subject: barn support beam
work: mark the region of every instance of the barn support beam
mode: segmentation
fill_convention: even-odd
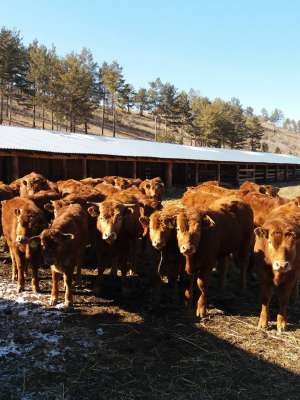
[[[278,165],[276,165],[275,170],[275,181],[278,182],[279,178],[278,169]]]
[[[198,185],[199,181],[199,166],[196,162],[195,167],[195,184]]]
[[[87,178],[87,160],[84,158],[82,161],[82,178]]]
[[[13,179],[18,179],[20,177],[19,164],[19,157],[15,156],[12,158],[13,174]]]
[[[133,166],[132,164],[133,169],[132,176],[135,180],[137,177],[137,161],[133,161]]]
[[[217,165],[217,180],[220,185],[221,179],[221,165],[219,162]]]
[[[67,179],[67,175],[68,171],[67,166],[67,159],[63,159],[63,173],[64,179]]]
[[[173,184],[173,162],[168,162],[167,165],[167,172],[166,177],[167,177],[166,181],[166,185],[167,189],[168,189],[172,188]]]

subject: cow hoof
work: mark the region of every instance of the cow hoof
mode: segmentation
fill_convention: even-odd
[[[206,317],[207,315],[205,310],[197,310],[196,312],[196,316],[197,318],[201,318],[201,319]]]
[[[71,311],[73,308],[73,303],[67,302],[68,303],[64,303],[64,310],[67,311]]]
[[[33,286],[32,291],[34,294],[38,294],[42,292],[41,291],[40,288],[34,287]]]
[[[17,289],[17,293],[22,293],[24,291],[24,287],[18,287]]]
[[[277,326],[277,334],[281,335],[282,333],[286,331],[286,326]]]

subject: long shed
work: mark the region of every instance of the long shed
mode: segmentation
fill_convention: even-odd
[[[129,177],[149,178],[160,175],[165,181],[168,187],[179,185],[190,185],[207,180],[214,180],[236,186],[246,180],[250,180],[258,182],[279,182],[300,180],[300,157],[290,155],[215,148],[199,147],[120,138],[115,138],[90,134],[65,133],[61,132],[6,126],[0,126],[0,180],[7,182],[22,176],[32,171],[38,172],[53,180],[72,178],[79,179],[90,176],[97,177],[108,175],[118,175]]]

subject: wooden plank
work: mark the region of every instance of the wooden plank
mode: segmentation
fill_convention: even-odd
[[[65,158],[63,161],[63,173],[64,179],[67,179],[67,161]]]
[[[20,177],[19,170],[19,157],[15,156],[14,156],[12,160],[13,173],[12,176],[13,174],[13,179],[18,179]]]
[[[87,178],[87,161],[88,160],[84,159],[82,161],[82,176],[83,178]]]
[[[220,185],[221,179],[221,165],[219,162],[217,165],[217,180]]]
[[[171,162],[170,161],[167,165],[167,178],[166,187],[169,188],[167,189],[172,188],[173,182],[173,163]]]
[[[135,161],[134,160],[132,165],[133,169],[133,173],[132,174],[133,178],[137,178],[137,162]]]
[[[199,182],[199,168],[197,162],[195,165],[195,184],[197,185]]]

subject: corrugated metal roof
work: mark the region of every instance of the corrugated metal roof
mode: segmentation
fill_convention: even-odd
[[[292,155],[266,153],[235,150],[214,148],[197,147],[164,143],[159,143],[142,140],[123,139],[89,134],[66,133],[51,131],[16,127],[0,126],[0,149],[13,150],[34,151],[67,154],[100,155],[137,157],[169,159],[196,160],[227,162],[260,163],[285,164],[300,164],[300,158]]]

